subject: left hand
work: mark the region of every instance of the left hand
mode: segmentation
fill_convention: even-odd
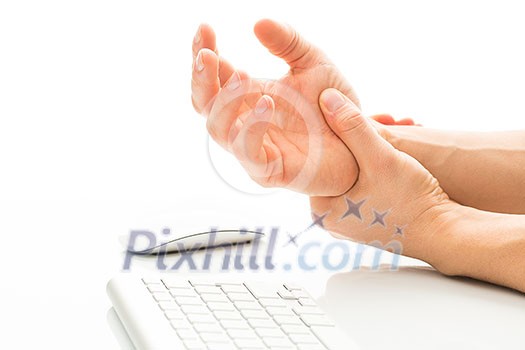
[[[338,237],[375,245],[379,244],[384,247],[393,239],[400,241],[403,246],[403,254],[419,258],[431,263],[438,261],[440,241],[437,234],[454,204],[440,186],[437,180],[416,160],[407,154],[396,149],[380,135],[381,130],[375,127],[371,121],[361,115],[359,108],[343,94],[334,89],[327,89],[321,94],[320,104],[328,125],[354,155],[360,170],[358,179],[353,187],[343,195],[335,197],[327,196],[311,196],[311,206],[316,218],[324,216],[323,226]]]

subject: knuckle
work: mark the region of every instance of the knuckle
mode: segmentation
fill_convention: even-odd
[[[198,104],[194,96],[192,94],[191,99],[192,105],[195,111],[200,114],[202,113],[202,109]]]
[[[338,125],[339,130],[345,133],[353,133],[358,132],[362,130],[365,130],[368,125],[366,119],[362,117],[361,113],[357,111],[353,110],[345,110],[342,116],[336,119],[337,127]]]
[[[219,140],[219,134],[216,121],[215,123],[213,119],[214,118],[208,118],[206,122],[206,127],[209,134],[215,141]]]

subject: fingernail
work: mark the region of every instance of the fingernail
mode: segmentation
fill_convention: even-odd
[[[232,91],[238,88],[241,84],[239,74],[236,72],[234,72],[228,82],[226,86],[228,89]]]
[[[342,94],[335,90],[328,90],[323,93],[322,98],[322,103],[324,104],[328,111],[333,112],[335,112],[340,108],[346,103],[346,101]]]
[[[258,114],[262,114],[267,111],[268,107],[268,104],[265,97],[263,96],[264,97],[260,98],[255,107],[255,113]]]
[[[196,58],[195,65],[197,71],[200,72],[204,70],[204,64],[202,55],[202,51],[199,51]]]
[[[201,38],[201,26],[199,26],[195,35],[194,39],[194,43],[196,43],[196,44],[200,42]]]

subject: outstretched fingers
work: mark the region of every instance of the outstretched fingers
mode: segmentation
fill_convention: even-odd
[[[218,76],[219,62],[217,55],[209,49],[201,49],[196,56],[193,66],[192,73],[191,90],[192,88],[192,102],[194,107],[197,112],[207,116],[212,106],[214,98],[220,90],[220,84]]]
[[[290,68],[295,69],[308,68],[320,63],[324,63],[328,61],[326,57],[322,51],[311,44],[306,40],[295,30],[290,26],[268,19],[263,19],[256,23],[254,30],[255,34],[259,40],[270,52],[286,61]]]
[[[219,58],[219,77],[221,88],[227,80],[228,80],[235,69],[225,58],[219,55],[219,51],[217,47],[216,40],[216,35],[214,31],[210,25],[204,23],[200,25],[194,37],[192,47],[193,59],[195,59],[198,53],[201,49],[206,48],[214,52]]]
[[[267,134],[270,127],[273,114],[275,110],[275,104],[271,97],[264,95],[258,101],[254,109],[249,113],[232,144],[232,151],[251,177],[261,179],[267,179],[282,172],[282,164],[279,159],[274,157],[276,151],[272,148],[272,144]]]
[[[250,80],[247,74],[241,71],[233,73],[230,78],[214,99],[214,102],[207,119],[207,128],[210,135],[214,140],[224,148],[229,150],[232,141],[235,137],[240,127],[240,119],[246,107],[245,101],[250,90]]]

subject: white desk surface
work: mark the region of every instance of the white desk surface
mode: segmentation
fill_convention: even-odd
[[[6,215],[2,226],[5,251],[1,257],[3,269],[1,316],[4,331],[2,338],[15,349],[37,348],[114,349],[126,347],[105,292],[105,283],[122,269],[123,255],[117,236],[137,227],[132,224],[142,221],[163,225],[182,210],[176,202],[153,203],[111,202],[12,202],[1,209]],[[331,272],[321,268],[313,272],[302,272],[298,270],[269,272],[236,272],[213,274],[214,279],[233,278],[287,280],[301,282],[319,302],[356,341],[364,349],[376,349],[388,347],[392,349],[438,349],[447,348],[470,349],[522,349],[525,345],[525,296],[513,291],[470,280],[444,277],[416,260],[402,259],[398,272],[383,268],[378,271],[370,270],[371,260],[365,257],[360,270]],[[291,230],[303,228],[308,224],[307,203],[304,197],[285,193],[279,193],[252,201],[247,199],[245,206],[275,204],[264,213],[268,220]],[[145,258],[132,261],[132,272],[151,273],[155,271],[153,260]],[[326,242],[333,239],[321,230],[311,230],[298,241],[303,244],[311,240]],[[275,260],[277,264],[283,262],[295,248],[277,245]],[[391,257],[385,256],[383,262],[388,262]],[[24,241],[24,234],[32,240]]]

